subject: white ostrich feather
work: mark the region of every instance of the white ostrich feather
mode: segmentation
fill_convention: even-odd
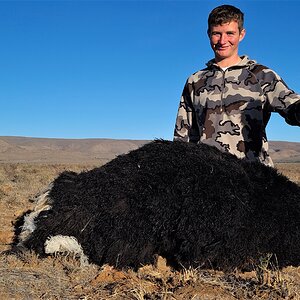
[[[48,196],[51,189],[53,185],[51,183],[46,190],[37,197],[36,198],[36,205],[33,210],[33,211],[28,214],[24,216],[24,223],[21,227],[21,232],[19,236],[19,241],[18,246],[21,246],[26,240],[32,232],[36,229],[35,220],[39,214],[43,211],[45,211],[50,210],[52,206],[51,207],[52,202],[50,198]]]
[[[48,237],[44,244],[46,254],[52,254],[57,255],[58,253],[62,253],[73,254],[73,257],[79,257],[80,259],[81,266],[85,266],[89,264],[88,261],[88,257],[85,255],[81,246],[75,237],[71,236],[55,235],[57,236],[52,236]]]

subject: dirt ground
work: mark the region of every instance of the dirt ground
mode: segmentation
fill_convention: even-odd
[[[0,299],[195,299],[225,299],[300,299],[300,267],[288,267],[280,270],[275,266],[265,263],[253,267],[253,271],[246,273],[236,272],[228,274],[215,270],[200,269],[184,269],[179,272],[169,268],[163,258],[158,257],[156,264],[143,266],[136,272],[129,270],[118,271],[107,265],[101,267],[93,265],[81,267],[79,261],[71,257],[49,257],[41,260],[35,253],[25,252],[17,255],[9,252],[14,233],[14,223],[17,217],[33,207],[33,199],[35,195],[43,191],[52,180],[63,170],[71,170],[77,172],[95,167],[95,165],[37,164],[20,163],[16,164],[1,163],[0,168]],[[278,170],[300,185],[300,163],[276,164]]]

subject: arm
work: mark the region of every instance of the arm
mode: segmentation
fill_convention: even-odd
[[[198,125],[197,127],[197,122],[195,116],[195,112],[192,101],[193,96],[194,92],[193,89],[193,85],[187,81],[184,87],[180,102],[176,120],[173,140],[175,141],[192,142],[196,143],[200,140]]]
[[[289,119],[286,119],[286,122],[291,125],[293,125],[300,126],[300,100],[296,102],[289,107],[289,111],[288,116],[289,114]]]
[[[285,118],[285,120],[289,125],[300,126],[300,95],[296,94],[293,90],[289,89],[283,80],[274,72],[269,69],[265,69],[264,72],[265,73],[263,87],[264,92],[268,100],[273,111],[278,112],[281,116]]]

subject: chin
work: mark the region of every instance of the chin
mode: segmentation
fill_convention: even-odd
[[[223,60],[229,58],[229,56],[225,55],[216,55],[216,59],[221,60]]]

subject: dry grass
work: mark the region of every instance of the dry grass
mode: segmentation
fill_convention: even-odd
[[[229,274],[213,270],[193,269],[184,269],[180,272],[170,269],[162,258],[158,257],[156,264],[141,267],[136,273],[131,270],[121,271],[116,270],[106,265],[102,267],[91,265],[87,267],[80,267],[80,262],[68,257],[64,257],[40,259],[33,253],[26,253],[17,255],[0,253],[0,299],[195,299],[300,299],[300,268],[290,267],[280,270],[275,266],[269,263],[269,257],[262,258],[260,265],[256,266],[254,271],[246,273],[237,272]],[[80,171],[96,167],[92,165],[50,165],[28,164],[0,164],[0,251],[8,250],[13,236],[13,223],[17,216],[32,208],[33,204],[29,200],[44,189],[61,171],[66,170]],[[300,185],[300,164],[277,164],[278,169]]]
[[[300,185],[300,163],[277,163],[276,166],[277,169],[283,174],[292,180]]]

